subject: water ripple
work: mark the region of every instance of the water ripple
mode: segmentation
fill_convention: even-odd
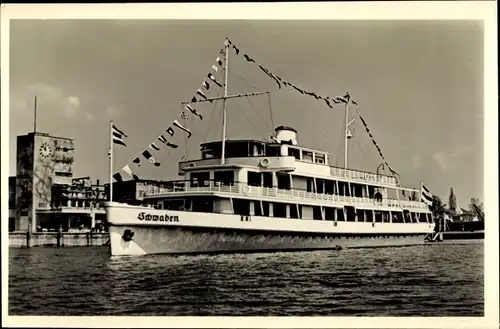
[[[313,315],[380,316],[482,316],[484,312],[483,270],[483,243],[453,245],[433,245],[409,247],[331,251],[180,256],[153,255],[141,257],[109,258],[107,249],[101,247],[79,248],[38,248],[9,250],[9,314],[14,315],[251,315],[309,316]]]

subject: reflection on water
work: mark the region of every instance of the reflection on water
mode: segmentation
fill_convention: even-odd
[[[14,315],[257,315],[371,315],[380,316],[403,315],[432,316],[483,316],[483,243],[451,245],[438,244],[412,247],[305,252],[181,256],[151,255],[139,257],[109,257],[107,247],[9,249],[9,314]]]

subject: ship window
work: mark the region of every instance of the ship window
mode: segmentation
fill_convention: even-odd
[[[322,219],[321,208],[322,207],[317,206],[313,206],[313,219],[317,220],[321,220]]]
[[[191,174],[191,180],[190,182],[192,187],[203,186],[208,186],[209,184],[209,172],[194,172],[192,173]]]
[[[427,222],[430,223],[432,222],[432,216],[429,212],[427,215]]]
[[[403,218],[403,214],[400,212],[393,211],[392,214],[392,222],[395,223],[402,223],[404,222]]]
[[[336,208],[337,214],[337,221],[345,221],[344,214],[344,209],[342,208],[338,208],[337,210]]]
[[[324,181],[325,180],[317,178],[319,179],[316,179],[316,183],[317,193],[324,193],[324,187],[323,183]]]
[[[252,150],[251,154],[254,156],[261,156],[265,155],[265,149],[263,144],[255,143],[251,143]]]
[[[277,177],[278,189],[284,189],[289,190],[290,188],[290,176],[285,174],[277,174]]]
[[[163,204],[163,208],[159,208],[161,209],[172,210],[184,210],[184,200],[164,200]]]
[[[345,209],[346,209],[347,217],[347,221],[352,222],[356,221],[355,220],[356,212],[355,213],[355,208],[350,206],[346,206]]]
[[[212,198],[200,197],[198,198],[194,198],[192,201],[192,208],[194,212],[206,212],[210,213],[214,212],[214,203]]]
[[[289,205],[290,209],[290,218],[299,219],[301,218],[301,205],[293,204],[291,204]]]
[[[359,209],[357,209],[357,221],[360,222],[364,222],[365,220],[365,210]]]
[[[273,213],[274,217],[282,218],[286,218],[286,204],[282,203],[274,203],[273,206]]]
[[[217,185],[219,183],[226,186],[234,185],[234,171],[230,170],[227,170],[223,171],[215,171],[214,174],[214,181]]]
[[[383,213],[382,211],[383,222],[388,223],[390,222],[390,217],[389,212],[384,211]]]
[[[366,222],[373,222],[373,212],[370,210],[368,210],[365,212],[366,216]]]
[[[263,178],[263,183],[264,187],[269,187],[269,188],[273,187],[273,173],[268,172],[264,172],[263,174],[262,172]]]
[[[374,212],[375,214],[375,222],[382,222],[383,220],[382,216],[382,212],[380,211],[376,211]]]
[[[300,150],[298,149],[293,148],[289,147],[288,150],[288,156],[292,156],[296,158],[294,159],[300,160]]]
[[[241,199],[234,199],[233,201],[234,213],[239,215],[243,215],[247,216],[250,215],[250,202],[252,201]]]
[[[324,206],[325,212],[325,220],[329,220],[332,221],[334,220],[334,216],[335,208],[325,207]]]
[[[266,201],[262,201],[263,215],[264,216],[269,216],[270,204],[270,203]]]
[[[315,156],[315,162],[321,164],[325,164],[325,155],[323,154],[316,153]]]
[[[313,153],[310,151],[302,151],[302,160],[305,161],[309,162],[313,162]]]
[[[247,181],[248,185],[253,186],[261,186],[261,174],[256,172],[253,172],[249,171],[247,175]]]
[[[325,189],[324,193],[329,194],[334,194],[334,182],[330,180],[325,180]]]
[[[306,188],[307,192],[313,192],[313,179],[309,178],[307,178],[306,181]]]
[[[266,155],[269,156],[273,157],[280,156],[280,146],[268,146],[267,148]]]
[[[419,222],[427,222],[426,214],[424,213],[420,213],[419,216],[420,214],[419,218]]]

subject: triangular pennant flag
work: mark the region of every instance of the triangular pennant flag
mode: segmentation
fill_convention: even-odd
[[[171,123],[175,126],[189,134],[188,135],[187,138],[190,138],[192,134],[190,130],[182,125],[176,120],[175,120]]]
[[[205,94],[199,89],[197,91],[197,95],[201,96],[203,99],[207,100],[207,98]]]
[[[184,112],[180,112],[179,116],[183,119],[188,119],[188,115]]]
[[[191,100],[191,102],[198,102],[197,98],[196,97],[195,95]]]
[[[118,172],[114,174],[113,177],[117,182],[122,182],[123,180],[123,179],[120,173],[118,173]]]
[[[128,165],[125,166],[121,169],[130,176],[132,177],[133,175],[132,171]]]
[[[170,128],[166,129],[166,132],[171,136],[175,135],[174,134],[174,131],[172,127],[168,127]]]
[[[128,137],[124,132],[120,130],[114,125],[112,125],[112,137],[113,143],[118,144],[123,146],[127,146],[126,145],[124,141],[124,137]]]
[[[216,72],[218,72],[218,67],[214,64],[213,66],[212,64],[212,69]]]
[[[158,151],[161,149],[159,148],[153,143],[151,143],[150,148],[154,149],[154,150]]]
[[[161,134],[158,138],[159,141],[166,144],[167,143],[167,139],[162,135]]]
[[[239,51],[241,51],[233,44],[232,46],[235,51],[237,55],[239,55]]]
[[[193,108],[188,104],[186,107],[186,109],[187,109],[193,114],[197,116],[202,120],[203,120],[203,118],[201,114],[195,109]]]
[[[132,176],[134,180],[139,181],[140,180],[138,176],[134,174]]]
[[[203,81],[202,85],[204,86],[206,90],[209,90],[210,88],[210,86],[208,82],[207,81]]]
[[[139,167],[140,165],[140,158],[138,157],[136,157],[132,162],[138,165]]]
[[[214,76],[210,73],[209,72],[208,77],[211,80],[220,87],[224,87],[219,83],[218,83],[215,77],[216,76]]]
[[[160,166],[160,163],[158,163],[148,150],[145,150],[142,154],[147,160],[156,166]]]
[[[220,58],[218,56],[216,60],[216,61],[219,66],[222,67],[223,64]]]

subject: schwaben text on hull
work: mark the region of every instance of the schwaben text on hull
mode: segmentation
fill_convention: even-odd
[[[113,143],[126,147],[126,134],[111,123],[110,128],[110,200],[105,204],[111,239],[110,247],[112,255],[140,255],[154,253],[183,253],[329,249],[423,244],[434,231],[435,224],[429,207],[432,203],[432,193],[421,183],[419,188],[402,187],[399,175],[389,164],[360,112],[358,103],[347,92],[342,96],[324,96],[302,89],[273,73],[226,38],[224,46],[206,78],[191,100],[181,102],[183,109],[179,114],[180,120],[174,120],[147,149],[116,172],[113,167]],[[277,126],[272,137],[263,140],[249,139],[228,139],[227,134],[227,103],[251,97],[271,97],[269,92],[256,92],[230,95],[228,91],[229,53],[245,58],[249,65],[255,65],[267,76],[276,82],[279,88],[288,88],[308,97],[312,97],[334,110],[340,106],[344,113],[343,146],[343,167],[334,166],[331,155],[324,151],[303,146],[298,141],[298,130],[288,126]],[[173,154],[193,133],[189,127],[190,120],[203,120],[202,103],[222,101],[222,128],[220,140],[202,143],[199,159],[188,159],[187,151],[178,165],[179,180],[168,181],[140,179],[133,171],[141,165],[162,166],[155,154],[166,148]],[[382,159],[373,172],[348,168],[348,141],[355,137],[350,127],[358,119]],[[215,90],[223,91],[223,97],[212,97],[209,93]],[[123,181],[122,175],[128,175],[131,180]]]

